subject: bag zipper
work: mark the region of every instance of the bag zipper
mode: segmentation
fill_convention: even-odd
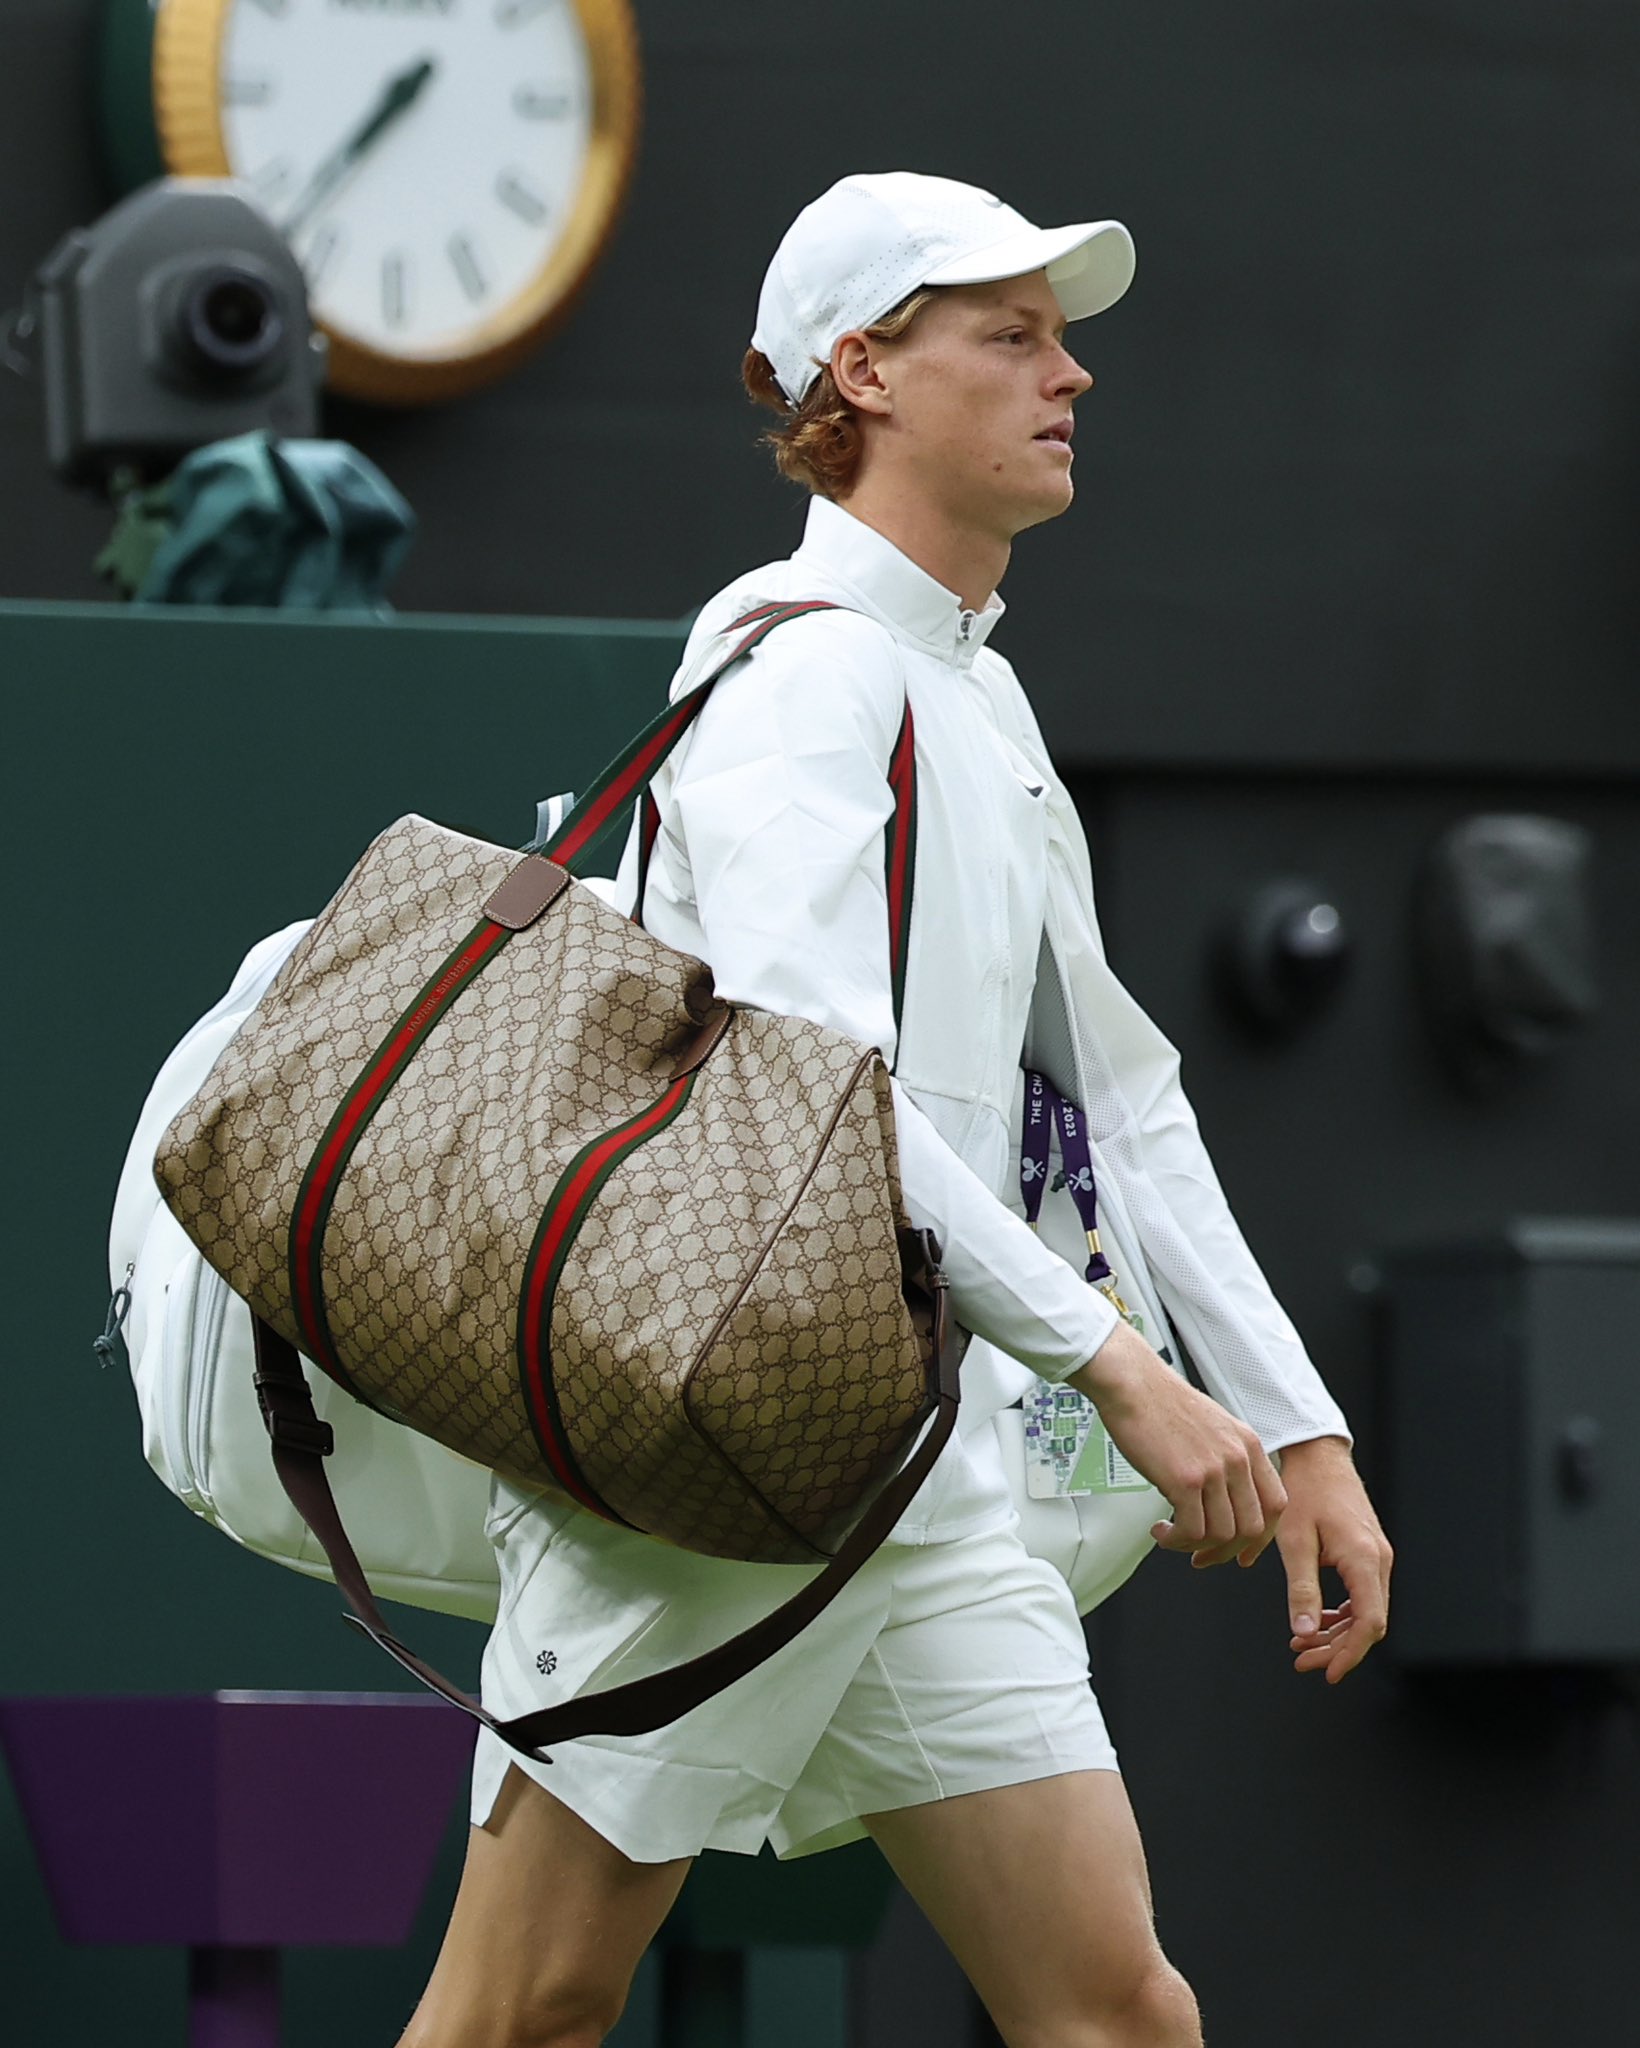
[[[226,1304],[227,1285],[197,1250],[188,1251],[167,1283],[160,1398],[161,1431],[167,1459],[181,1498],[194,1512],[209,1515],[213,1509],[207,1486],[209,1403]]]
[[[215,1382],[231,1291],[218,1270],[201,1260],[189,1353],[187,1425],[191,1464],[201,1495],[214,1512],[214,1499],[210,1491],[210,1425],[214,1404]]]

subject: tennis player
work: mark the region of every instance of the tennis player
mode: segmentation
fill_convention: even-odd
[[[1295,1667],[1339,1681],[1385,1632],[1390,1551],[1353,1465],[1349,1428],[1235,1227],[1177,1078],[1177,1053],[1111,974],[1099,941],[1085,838],[1011,666],[990,644],[1014,537],[1070,508],[1078,407],[1094,381],[1069,349],[1067,327],[1112,307],[1133,277],[1131,237],[1113,220],[1041,230],[988,191],[902,171],[843,178],[796,217],[769,265],[742,374],[750,396],[774,410],[777,464],[811,493],[801,545],[724,586],[694,620],[672,698],[723,657],[732,624],[760,603],[818,597],[836,606],[782,624],[725,674],[653,785],[661,819],[641,911],[652,935],[709,963],[728,1003],[808,1016],[881,1048],[891,1066],[905,1210],[940,1238],[955,1319],[972,1334],[960,1427],[891,1538],[795,1642],[712,1700],[651,1735],[565,1742],[540,1764],[479,1733],[468,1860],[439,1962],[404,2040],[408,2048],[592,2048],[618,2019],[635,1968],[703,1847],[810,1855],[870,1833],[948,1944],[1011,2048],[1188,2048],[1202,2039],[1196,1999],[1157,1941],[1141,1840],[1093,1688],[1075,1599],[1062,1572],[1029,1549],[995,1442],[996,1416],[1038,1379],[1078,1389],[1164,1505],[1148,1537],[1200,1565],[1253,1562],[1274,1541],[1286,1566]],[[508,1717],[661,1670],[745,1627],[794,1592],[812,1568],[740,1564],[674,1549],[496,1478],[488,1527],[501,1564],[501,1604],[482,1667],[485,1706]],[[1111,1280],[1096,1286],[1030,1227],[1011,1180],[1022,1069],[1048,1066],[1085,1113]],[[888,762],[907,705],[914,715],[918,809],[913,905],[897,1029],[884,871]],[[636,823],[608,899],[630,912],[637,887]],[[1348,1597],[1322,1608],[1321,1565],[1337,1567]],[[1207,1391],[1179,1366],[1182,1336]]]

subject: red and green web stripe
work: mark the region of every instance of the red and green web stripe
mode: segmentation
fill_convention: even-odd
[[[725,657],[680,703],[678,708],[689,713],[678,725],[679,732],[703,707],[711,688],[730,666],[752,650],[774,626],[813,611],[841,608],[827,601],[815,600],[796,603],[771,603],[756,607],[731,623],[724,631],[731,634],[747,629],[745,636]],[[642,798],[638,842],[637,890],[631,919],[641,926],[641,910],[654,841],[659,827],[659,812],[651,789],[646,787]]]
[[[721,664],[685,696],[657,717],[633,744],[612,760],[584,793],[554,835],[538,849],[543,857],[572,870],[577,858],[585,854],[637,796],[641,785],[646,785],[686,728],[704,707],[712,685],[730,665],[752,649],[773,626],[810,611],[840,608],[819,600],[778,606],[763,606],[734,623],[729,632],[749,623],[750,629]]]
[[[917,818],[913,720],[908,700],[887,775],[895,798],[895,809],[886,838],[885,857],[893,1015],[895,1023],[897,1056],[903,1009],[912,901]]]
[[[688,1100],[698,1074],[694,1071],[672,1083],[656,1103],[584,1146],[567,1165],[543,1211],[526,1263],[519,1305],[516,1347],[526,1405],[541,1453],[558,1483],[575,1501],[610,1519],[625,1523],[591,1488],[574,1455],[564,1424],[552,1368],[552,1316],[564,1264],[591,1207],[606,1180],[637,1148],[674,1122]]]
[[[514,934],[505,927],[484,918],[445,959],[394,1024],[342,1100],[312,1156],[298,1192],[288,1237],[288,1270],[293,1305],[304,1353],[362,1402],[370,1399],[340,1364],[328,1319],[322,1265],[324,1239],[336,1196],[355,1149],[378,1110],[436,1024]]]

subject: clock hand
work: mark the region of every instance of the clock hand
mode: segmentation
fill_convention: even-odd
[[[436,73],[436,61],[428,56],[388,81],[377,102],[358,128],[319,165],[290,215],[281,223],[281,232],[291,241],[347,174],[416,101]]]

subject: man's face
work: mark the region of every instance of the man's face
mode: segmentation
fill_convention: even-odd
[[[875,421],[868,460],[884,460],[907,488],[934,496],[967,522],[1011,535],[1062,513],[1072,501],[1070,430],[1073,403],[1094,381],[1064,347],[1065,317],[1043,270],[994,283],[945,288],[900,340],[873,351],[892,407]]]

